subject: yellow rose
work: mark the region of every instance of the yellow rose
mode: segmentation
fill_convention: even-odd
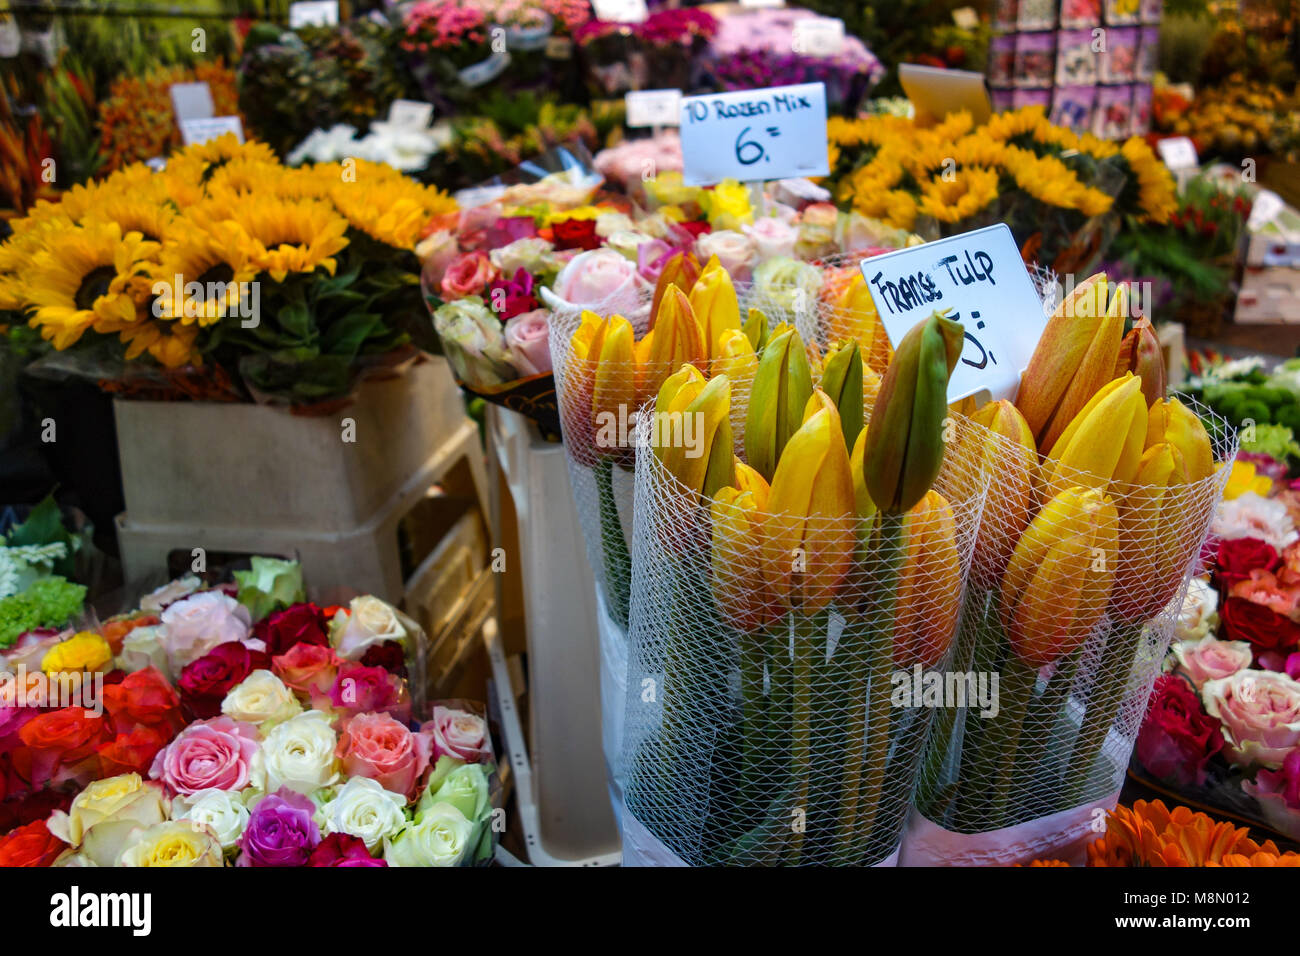
[[[41,670],[47,674],[102,670],[113,661],[112,651],[107,641],[95,632],[83,631],[66,640],[55,645],[42,657]]]
[[[677,171],[665,171],[644,181],[647,193],[658,205],[669,206],[682,206],[700,199],[701,188],[685,185],[682,173]]]
[[[187,819],[162,822],[134,832],[133,842],[121,852],[116,865],[126,867],[223,867],[222,845],[210,829]]]
[[[145,782],[139,774],[131,773],[108,778],[91,783],[74,799],[67,813],[56,811],[47,822],[51,833],[68,843],[97,865],[113,866],[132,830],[162,822],[168,815],[162,786],[154,782]]]
[[[735,180],[724,180],[707,194],[707,202],[709,222],[716,229],[737,229],[740,224],[752,222],[753,215],[748,188]]]

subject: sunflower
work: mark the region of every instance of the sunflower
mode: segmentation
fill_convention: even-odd
[[[226,133],[219,137],[189,146],[173,154],[166,167],[171,176],[195,184],[205,184],[217,169],[235,160],[240,160],[278,165],[278,160],[270,147],[259,141],[251,140],[241,145],[234,133]]]
[[[267,198],[252,202],[243,202],[231,211],[230,220],[242,228],[252,246],[251,262],[258,270],[267,272],[278,283],[290,272],[311,272],[320,266],[333,275],[337,266],[334,256],[349,244],[345,235],[349,222],[327,203],[311,200],[296,202]]]
[[[34,310],[29,323],[59,350],[68,348],[93,326],[111,328],[134,322],[137,317],[137,300],[131,295],[130,281],[144,272],[159,248],[159,244],[145,240],[139,232],[123,233],[118,223],[92,220],[81,226],[65,226],[52,229],[44,236],[44,248],[32,257],[26,283],[27,305]]]
[[[353,171],[355,175],[353,179],[338,178],[330,187],[329,196],[334,205],[351,226],[390,246],[411,250],[420,239],[423,227],[432,217],[455,209],[455,201],[436,188],[423,186],[384,165],[358,160]]]
[[[239,156],[213,168],[206,184],[208,196],[219,197],[231,203],[248,201],[250,197],[255,197],[268,191],[278,193],[277,184],[284,168],[277,163],[269,163],[258,159]]]
[[[187,365],[202,366],[202,354],[194,347],[200,327],[150,318],[121,328],[119,335],[120,341],[128,346],[125,353],[126,360],[135,359],[146,352],[167,368],[175,368]]]
[[[941,175],[922,184],[920,200],[918,206],[919,212],[945,223],[956,223],[968,219],[991,205],[998,197],[998,173],[994,170],[974,166],[963,168],[948,181]]]
[[[1124,143],[1120,151],[1137,183],[1139,204],[1143,211],[1140,221],[1161,224],[1166,223],[1177,208],[1176,191],[1173,178],[1167,167],[1156,157],[1145,141],[1138,137],[1132,137]]]
[[[1047,120],[1043,106],[1031,106],[992,115],[984,125],[983,134],[990,138],[1004,142],[1020,137],[1035,134]]]
[[[181,220],[174,240],[164,247],[160,260],[149,272],[156,282],[166,283],[170,290],[157,307],[159,317],[180,321],[182,325],[209,326],[239,311],[242,285],[254,281],[258,271],[254,261],[259,251],[238,223],[231,221],[216,222],[205,228],[190,220]],[[188,283],[198,283],[202,291],[194,298],[184,294]]]
[[[137,197],[124,192],[105,190],[92,209],[78,219],[83,223],[96,220],[117,223],[124,234],[138,231],[147,241],[162,242],[167,239],[177,219],[176,209],[168,203],[156,201],[148,197]]]

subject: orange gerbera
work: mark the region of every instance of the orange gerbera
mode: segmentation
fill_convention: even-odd
[[[1160,799],[1150,802],[1139,800],[1130,808],[1119,806],[1107,816],[1107,834],[1087,847],[1088,865],[1094,867],[1130,867],[1278,866],[1300,866],[1300,854],[1280,852],[1272,840],[1260,845],[1250,838],[1248,830],[1178,805],[1171,812]]]

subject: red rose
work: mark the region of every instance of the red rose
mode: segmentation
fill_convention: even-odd
[[[1279,566],[1279,557],[1275,549],[1268,543],[1256,538],[1225,539],[1220,543],[1217,555],[1218,576],[1222,585],[1225,589],[1238,582],[1250,578],[1251,571],[1258,569],[1273,571]]]
[[[407,671],[404,648],[398,641],[387,641],[380,644],[374,644],[367,648],[359,663],[364,666],[371,667],[381,667],[393,674],[403,678],[407,678]]]
[[[553,241],[558,250],[577,249],[592,251],[600,246],[601,241],[596,232],[596,224],[594,219],[569,219],[552,224]]]
[[[0,802],[0,832],[6,832],[14,828],[39,820],[45,821],[54,810],[68,811],[76,792],[46,789],[36,793],[14,796]]]
[[[0,867],[49,867],[64,849],[65,844],[49,832],[45,820],[41,819],[15,829],[0,839]]]
[[[1220,614],[1225,637],[1229,640],[1247,641],[1252,645],[1257,662],[1261,654],[1286,651],[1300,644],[1300,625],[1265,606],[1241,597],[1228,597],[1223,604]]]
[[[1208,761],[1225,746],[1218,722],[1204,712],[1198,695],[1189,683],[1178,675],[1166,674],[1156,680],[1147,714],[1136,741],[1136,753],[1143,766],[1156,776],[1183,786],[1204,783]]]
[[[284,655],[294,646],[301,643],[328,646],[328,624],[325,614],[314,603],[306,602],[290,606],[265,618],[254,626],[253,636],[265,642],[267,654],[271,657]]]
[[[23,726],[18,734],[25,746],[14,752],[14,770],[34,789],[42,788],[59,774],[91,756],[108,735],[108,722],[101,716],[80,707],[68,707],[40,715]]]
[[[307,867],[384,867],[388,864],[381,858],[372,857],[363,840],[351,835],[339,833],[330,833],[313,850],[307,861]]]
[[[687,232],[694,239],[698,239],[699,236],[711,232],[711,226],[706,220],[695,220],[693,221],[685,221],[675,224],[677,228]]]
[[[120,680],[104,688],[104,709],[108,713],[114,732],[119,735],[129,733],[137,727],[149,727],[164,735],[168,741],[186,725],[180,709],[181,699],[165,677],[155,668],[149,667],[125,676]]]
[[[229,690],[241,682],[254,670],[271,668],[270,659],[266,652],[251,650],[240,641],[230,641],[217,646],[206,655],[183,667],[179,681],[182,701],[193,719],[209,719],[220,715],[222,702]]]
[[[158,730],[141,724],[128,733],[120,734],[113,740],[100,745],[97,751],[99,762],[99,777],[104,778],[127,773],[136,773],[146,777],[156,756],[170,741],[173,734],[166,735]]]

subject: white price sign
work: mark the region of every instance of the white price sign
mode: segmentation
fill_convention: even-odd
[[[302,2],[292,2],[289,7],[289,25],[292,30],[308,26],[331,26],[339,24],[339,6],[337,0],[302,0]]]
[[[794,53],[805,56],[816,57],[827,57],[839,55],[843,50],[845,38],[845,28],[842,19],[810,17],[796,20],[793,26],[792,48]]]
[[[631,128],[642,127],[675,126],[679,124],[682,95],[680,90],[674,89],[630,91],[625,95],[626,115],[626,125]]]
[[[760,8],[784,7],[784,0],[740,0],[741,7]]]
[[[214,114],[215,110],[210,88],[206,82],[174,84],[170,87],[170,94],[177,123],[190,119],[211,118]]]
[[[926,319],[932,312],[948,310],[948,317],[964,324],[965,348],[949,382],[948,401],[984,394],[993,399],[1015,399],[1019,383],[1046,324],[1043,306],[1008,225],[1002,223],[953,237],[863,260],[861,266],[868,288],[891,343],[895,346],[915,324]]]
[[[423,130],[428,128],[433,116],[433,105],[427,102],[401,99],[392,101],[388,115],[388,122],[396,126]]]
[[[825,87],[821,82],[682,98],[681,135],[685,184],[698,186],[714,184],[728,178],[746,181],[825,176],[829,173]]]
[[[592,0],[592,5],[597,19],[609,22],[632,23],[640,23],[646,21],[649,15],[646,0]]]
[[[1172,171],[1184,169],[1195,169],[1200,165],[1195,145],[1189,137],[1169,137],[1158,140],[1157,145],[1161,158],[1167,167]]]
[[[187,145],[206,142],[230,132],[234,133],[241,144],[245,141],[241,119],[237,116],[217,116],[219,117],[197,118],[182,120],[180,124],[183,143]]]

